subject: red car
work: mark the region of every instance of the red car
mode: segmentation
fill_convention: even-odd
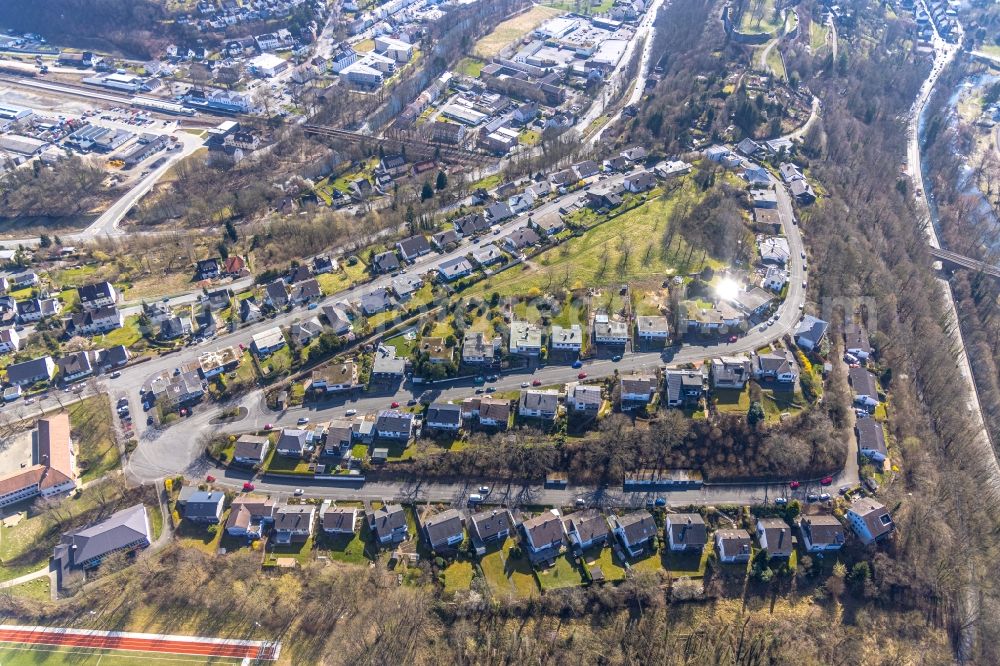
[[[400,405],[400,403],[394,401],[394,402],[391,403],[391,408],[393,408],[394,409],[399,407]]]
[[[541,381],[536,379],[532,382],[532,386],[541,386],[542,382]]]
[[[739,336],[733,335],[729,337],[728,340],[729,343],[733,343],[737,342]]]
[[[826,486],[832,484],[833,478],[830,476],[824,476],[820,481],[821,485]]]
[[[243,489],[245,492],[249,492],[255,490],[255,486],[251,483],[248,481],[243,484]]]
[[[211,475],[207,475],[206,478],[206,482],[211,483],[216,481],[215,477]]]
[[[269,431],[273,429],[274,428],[273,424],[269,423],[268,423],[264,425],[264,430],[268,430]]]
[[[581,380],[586,378],[587,377],[587,373],[586,372],[582,372],[578,374],[578,379],[580,379]]]
[[[793,481],[789,483],[789,487],[792,489],[796,489],[800,487],[800,482],[796,481]]]

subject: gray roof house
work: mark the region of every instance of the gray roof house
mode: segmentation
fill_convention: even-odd
[[[448,550],[452,550],[462,542],[464,538],[463,518],[461,513],[455,509],[448,509],[425,520],[423,524],[423,531],[432,550],[436,552]]]
[[[460,405],[440,402],[435,402],[428,406],[424,421],[427,428],[443,431],[457,431],[461,428],[462,422],[462,410]]]
[[[485,554],[487,547],[493,543],[501,543],[508,538],[515,527],[514,518],[507,509],[493,509],[472,515],[469,520],[469,531],[478,555]]]
[[[665,534],[671,550],[676,551],[700,550],[707,544],[707,532],[705,523],[700,514],[693,513],[689,514],[668,514],[665,523]]]
[[[282,455],[298,457],[302,455],[306,448],[307,431],[300,429],[286,428],[282,430],[276,445],[277,452]]]
[[[147,547],[151,541],[151,532],[146,507],[141,503],[117,512],[105,519],[89,526],[63,535],[60,544],[54,548],[53,560],[60,574],[67,572],[71,569],[84,569],[96,567],[110,553],[120,551],[132,551]]]
[[[189,496],[184,506],[184,518],[193,522],[212,524],[220,522],[225,497],[224,493],[214,491],[210,492],[200,491]]]
[[[789,526],[782,518],[758,518],[756,532],[759,544],[762,549],[766,549],[769,557],[789,558],[793,548],[791,530]]]
[[[828,323],[810,315],[805,315],[796,330],[794,335],[795,341],[800,347],[807,351],[811,351],[818,346],[825,336],[828,327]]]
[[[407,523],[404,509],[399,504],[389,504],[369,514],[369,525],[380,544],[398,543],[409,537]]]
[[[658,529],[653,517],[646,509],[621,516],[613,516],[611,520],[614,533],[618,538],[622,545],[631,556],[635,557],[643,553],[651,539],[656,536]]]

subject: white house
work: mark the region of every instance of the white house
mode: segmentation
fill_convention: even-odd
[[[831,515],[807,515],[800,518],[799,527],[805,549],[809,553],[829,552],[841,549],[845,541],[844,527],[838,519]]]
[[[887,536],[893,532],[895,526],[890,515],[885,506],[871,498],[863,497],[855,500],[846,514],[848,522],[861,541],[866,544],[870,544]]]
[[[579,324],[574,324],[568,328],[557,325],[553,325],[551,329],[550,342],[550,347],[554,350],[580,352],[582,348],[583,334],[582,330]]]

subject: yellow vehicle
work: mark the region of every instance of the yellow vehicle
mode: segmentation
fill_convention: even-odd
[[[107,166],[110,168],[119,169],[124,167],[124,161],[119,159],[113,159],[108,161]]]

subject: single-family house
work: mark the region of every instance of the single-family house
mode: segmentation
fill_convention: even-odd
[[[276,446],[276,450],[278,454],[288,457],[300,458],[306,452],[307,436],[307,431],[297,428],[283,428],[280,433]]]
[[[494,244],[490,244],[473,247],[470,253],[473,261],[482,266],[489,266],[503,260],[504,254],[502,250]]]
[[[8,365],[6,369],[8,384],[18,386],[28,386],[39,382],[50,381],[55,375],[56,365],[51,356],[46,355],[38,358]]]
[[[210,258],[197,261],[195,269],[196,276],[196,280],[210,280],[219,277],[220,273],[220,267],[218,258]]]
[[[218,491],[199,491],[188,497],[184,507],[184,518],[192,522],[208,524],[218,524],[221,519],[225,497],[225,493]]]
[[[752,545],[749,533],[743,529],[720,529],[715,532],[715,551],[721,563],[744,563],[749,561],[752,550]]]
[[[253,335],[251,339],[251,347],[255,354],[260,358],[267,357],[285,346],[286,342],[280,327],[272,327]]]
[[[409,263],[413,263],[419,257],[431,252],[432,248],[426,237],[422,235],[418,235],[407,238],[395,244],[402,258]]]
[[[759,381],[775,381],[785,384],[792,384],[798,379],[798,369],[790,350],[754,354],[752,358],[753,377]]]
[[[462,410],[460,405],[441,402],[434,402],[428,406],[424,420],[426,427],[435,431],[456,432],[461,429],[462,421]]]
[[[646,192],[652,189],[656,186],[656,180],[653,174],[647,171],[641,171],[636,173],[630,174],[625,178],[624,183],[625,188],[628,192],[635,193],[639,193]]]
[[[273,539],[277,544],[300,543],[309,539],[313,534],[316,512],[316,506],[312,504],[299,504],[282,506],[278,508],[274,516],[273,531]]]
[[[591,385],[577,384],[567,393],[566,403],[569,408],[578,413],[595,413],[599,411],[603,401],[603,395],[601,387],[597,385]]]
[[[232,255],[223,260],[222,275],[230,277],[238,277],[243,275],[247,272],[246,261],[240,255]]]
[[[78,297],[81,305],[85,310],[93,310],[109,306],[113,306],[117,304],[120,296],[118,292],[110,282],[105,281],[77,288]]]
[[[626,345],[629,339],[629,328],[627,322],[611,318],[605,314],[596,314],[593,321],[593,339],[596,344],[610,345],[615,346],[622,346]]]
[[[762,288],[769,290],[773,292],[780,293],[784,288],[788,281],[788,273],[784,268],[777,266],[768,266],[766,270],[765,275],[761,283]]]
[[[810,553],[817,553],[835,551],[841,549],[845,542],[845,533],[844,528],[839,519],[831,515],[803,515],[799,521],[799,529],[805,550]]]
[[[654,374],[635,373],[620,375],[619,381],[620,405],[622,411],[630,411],[645,408],[655,395],[658,388],[658,377]]]
[[[888,453],[883,428],[880,422],[873,418],[857,418],[855,425],[855,431],[859,452],[864,456],[875,463],[882,464],[886,460]]]
[[[758,542],[761,548],[766,550],[769,557],[774,558],[789,558],[793,549],[791,529],[782,518],[758,518],[756,524],[756,531]]]
[[[570,541],[580,552],[596,546],[601,546],[606,543],[610,532],[606,516],[595,510],[588,510],[572,514],[564,520],[565,531]]]
[[[464,540],[463,516],[457,509],[448,509],[442,512],[426,518],[423,522],[423,532],[432,551],[437,552],[454,551]]]
[[[883,504],[872,498],[866,497],[861,497],[854,500],[846,514],[847,522],[861,541],[866,545],[885,538],[894,531],[895,526],[891,516]]]
[[[464,237],[468,238],[486,232],[490,227],[490,222],[486,219],[482,213],[476,212],[461,217],[454,220],[453,224],[456,230]]]
[[[657,535],[658,529],[654,518],[648,511],[643,510],[619,516],[613,516],[610,521],[614,533],[627,553],[632,557],[636,557],[644,553],[653,538]]]
[[[265,295],[264,300],[265,304],[275,309],[280,309],[288,304],[288,295],[284,281],[280,279],[276,279],[265,286]]]
[[[468,523],[470,535],[478,555],[484,555],[488,547],[494,544],[502,544],[510,535],[515,526],[513,517],[508,510],[498,508],[477,513],[471,516]]]
[[[523,389],[520,394],[519,407],[519,416],[527,418],[537,418],[545,420],[553,420],[557,415],[559,403],[559,392],[555,390]]]
[[[386,251],[373,256],[372,265],[373,270],[377,273],[390,273],[399,270],[400,266],[399,259],[394,251]]]
[[[551,560],[558,556],[564,544],[564,526],[558,509],[551,509],[525,521],[521,525],[523,539],[524,550],[532,562]]]
[[[583,332],[580,324],[574,324],[568,327],[556,325],[551,326],[551,333],[549,337],[550,348],[554,350],[578,353],[581,351],[583,342]]]
[[[437,269],[439,275],[445,282],[450,282],[469,275],[473,272],[474,268],[471,262],[465,256],[460,256],[448,260],[440,264]]]
[[[701,551],[707,543],[707,531],[705,523],[700,514],[693,513],[685,514],[667,514],[665,522],[665,536],[671,551]]]
[[[700,371],[680,370],[667,370],[665,376],[666,406],[671,407],[691,407],[699,404],[704,390],[704,378]]]
[[[266,436],[261,436],[246,434],[239,436],[235,444],[233,455],[233,461],[237,463],[252,465],[259,465],[263,463],[270,448],[270,439]]]
[[[312,272],[316,275],[326,274],[337,270],[338,266],[337,261],[326,254],[322,254],[315,257],[312,262]]]
[[[511,252],[517,252],[538,243],[541,239],[532,227],[519,227],[503,238],[502,242],[503,246]]]
[[[770,188],[757,188],[749,190],[749,194],[753,207],[758,208],[765,208],[772,209],[777,208],[778,201],[776,192]]]
[[[405,512],[402,506],[395,504],[390,504],[375,510],[369,514],[369,526],[379,543],[383,545],[402,542],[409,537],[409,532]]]
[[[813,203],[816,199],[815,193],[810,183],[804,179],[797,179],[788,184],[789,191],[794,199],[801,205],[808,205]]]
[[[358,511],[357,507],[341,507],[331,506],[326,508],[321,517],[322,529],[326,534],[335,536],[340,535],[352,535],[355,533]]]
[[[257,539],[261,537],[265,528],[273,523],[276,506],[273,500],[250,495],[242,495],[233,500],[225,526],[227,534],[234,537],[246,537],[252,539]]]
[[[542,331],[538,326],[522,321],[512,321],[510,325],[510,333],[509,350],[511,354],[516,354],[532,356],[539,356],[541,349]]]
[[[159,337],[163,340],[172,340],[192,334],[193,326],[190,317],[186,316],[173,316],[161,322]]]
[[[637,334],[640,341],[646,343],[654,343],[660,345],[665,345],[669,338],[669,323],[666,317],[662,316],[653,316],[643,315],[636,317],[636,322]]]
[[[846,351],[861,361],[866,361],[870,356],[873,350],[872,349],[865,326],[859,322],[850,321],[845,325],[844,334]]]
[[[413,434],[414,426],[413,416],[411,413],[393,410],[383,410],[378,413],[375,424],[375,436],[381,439],[388,439],[407,442]]]
[[[8,328],[0,330],[0,353],[6,353],[18,351],[21,343],[21,337],[14,328]]]
[[[342,336],[351,332],[352,328],[351,322],[345,310],[336,306],[327,305],[322,307],[322,312],[329,326],[336,335]]]
[[[254,297],[239,300],[239,312],[240,320],[245,323],[251,323],[260,319],[263,315],[259,306]]]
[[[323,327],[318,317],[314,316],[302,321],[293,323],[289,328],[289,336],[298,346],[306,346],[314,339],[319,337],[323,332]]]
[[[93,374],[94,370],[93,363],[96,359],[98,353],[95,351],[79,351],[75,352],[71,352],[57,359],[60,380],[64,383],[69,383]]]
[[[72,317],[67,320],[66,331],[68,336],[78,335],[83,336],[91,336],[109,332],[124,327],[124,317],[122,312],[116,308],[110,306],[88,311],[73,313]]]
[[[782,178],[785,183],[790,183],[796,180],[804,180],[804,176],[796,164],[788,162],[782,162],[779,166],[779,172]]]
[[[358,365],[352,360],[347,360],[343,362],[328,364],[322,368],[313,372],[309,388],[313,390],[321,390],[327,393],[332,393],[352,390],[358,386],[359,374]]]
[[[436,233],[432,237],[431,242],[437,249],[443,252],[457,245],[460,241],[461,237],[457,231],[453,228]]]
[[[480,332],[467,333],[463,339],[462,348],[462,363],[469,365],[492,365],[500,360],[500,348],[503,339],[499,336],[491,338]]]
[[[392,299],[390,295],[389,290],[383,287],[380,287],[361,296],[360,305],[362,311],[365,315],[370,316],[388,310],[392,304]]]
[[[797,345],[807,351],[811,351],[817,348],[820,344],[825,336],[828,327],[828,323],[811,315],[805,315],[800,322],[795,332],[794,338]]]
[[[874,410],[880,402],[875,377],[872,373],[865,368],[861,367],[849,368],[849,373],[848,377],[851,387],[855,404],[860,405],[870,410]]]
[[[751,377],[751,360],[745,357],[727,356],[712,359],[710,367],[710,378],[713,389],[736,389],[741,390],[746,387],[747,383]]]
[[[314,278],[309,278],[294,285],[292,289],[290,299],[292,303],[301,304],[312,302],[322,298],[322,293],[318,281]]]

